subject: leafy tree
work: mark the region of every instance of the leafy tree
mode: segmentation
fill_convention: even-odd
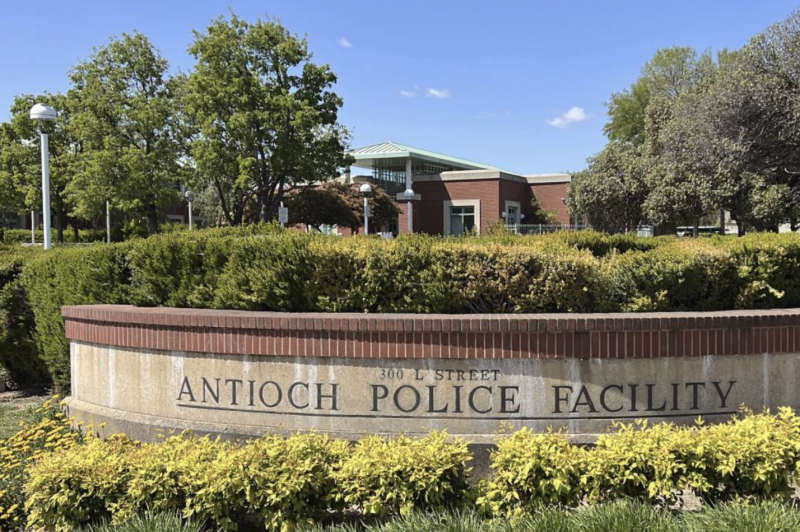
[[[291,224],[304,224],[318,229],[322,225],[333,225],[350,228],[355,234],[364,223],[363,198],[360,194],[358,184],[348,185],[339,181],[330,181],[318,187],[309,187],[292,193],[287,196],[287,202]],[[373,196],[369,199],[370,209],[370,223],[373,228],[379,228],[387,226],[397,217],[399,210],[396,204],[384,190],[378,187],[373,187]]]
[[[572,216],[585,218],[588,223],[596,229],[613,233],[631,231],[641,223],[644,217],[642,207],[648,191],[645,179],[647,168],[639,147],[630,142],[612,141],[597,155],[590,159],[588,169],[573,175],[568,192],[568,207]]]
[[[676,98],[691,87],[705,78],[714,71],[714,62],[709,52],[698,55],[696,51],[689,47],[674,47],[658,50],[652,59],[643,67],[641,76],[629,89],[613,94],[607,104],[609,120],[603,130],[610,140],[623,140],[641,144],[645,139],[645,129],[648,106],[653,98],[669,100]]]
[[[85,217],[93,217],[103,212],[106,200],[111,200],[116,209],[146,217],[148,234],[157,232],[160,210],[178,199],[178,185],[184,173],[179,162],[182,154],[179,140],[182,130],[177,121],[175,94],[180,90],[181,79],[169,77],[167,62],[143,34],[124,34],[98,50],[86,61],[73,68],[70,75],[74,88],[69,92],[75,103],[72,122],[77,136],[82,140],[85,152],[84,163],[70,189],[76,200],[76,212]]]
[[[255,202],[258,219],[266,221],[273,216],[285,193],[307,183],[324,182],[348,162],[346,147],[350,135],[336,120],[343,100],[331,90],[337,78],[329,67],[312,63],[307,41],[291,34],[277,21],[258,21],[251,25],[232,14],[229,20],[220,18],[212,22],[204,33],[196,32],[190,51],[198,63],[190,76],[185,108],[200,134],[191,147],[197,163],[197,178],[216,188],[227,222],[236,226],[244,220],[250,202]]]
[[[71,104],[66,96],[59,94],[45,94],[37,96],[25,95],[16,97],[12,106],[10,122],[0,125],[0,206],[18,212],[22,211],[41,210],[42,203],[41,180],[41,147],[39,127],[44,127],[48,134],[49,148],[51,207],[53,211],[58,243],[64,241],[64,230],[69,222],[73,202],[68,190],[77,172],[81,154],[81,142],[75,137],[71,122]],[[44,103],[58,110],[58,117],[54,123],[39,123],[29,118],[30,109],[36,103]],[[77,234],[77,224],[73,222],[73,227]]]

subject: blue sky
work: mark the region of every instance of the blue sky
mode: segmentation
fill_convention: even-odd
[[[585,159],[604,146],[605,103],[610,93],[631,85],[642,66],[658,48],[682,44],[700,49],[737,48],[770,24],[786,17],[799,5],[784,0],[555,1],[401,1],[197,1],[152,0],[91,2],[77,1],[4,2],[0,8],[0,118],[5,119],[14,94],[66,91],[68,69],[114,35],[135,30],[146,33],[175,70],[190,71],[193,62],[187,51],[194,29],[204,29],[208,21],[233,9],[240,17],[250,21],[265,15],[279,18],[293,33],[306,34],[317,62],[329,63],[339,77],[336,91],[345,99],[340,121],[354,132],[353,147],[390,140],[480,161],[524,174],[576,170],[585,166]]]

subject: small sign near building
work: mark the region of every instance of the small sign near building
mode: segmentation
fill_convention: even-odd
[[[288,212],[288,207],[281,206],[278,210],[278,218],[280,223],[283,224],[287,224],[288,222],[289,217]]]

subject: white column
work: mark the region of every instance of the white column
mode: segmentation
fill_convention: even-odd
[[[41,133],[42,176],[43,215],[44,235],[44,244],[43,246],[45,250],[51,249],[51,234],[50,191],[49,158],[49,142],[47,133]]]
[[[33,209],[31,212],[31,239],[32,237],[31,243],[34,244],[36,243],[35,234],[36,221],[35,218],[35,212]]]
[[[345,169],[344,175],[345,179],[345,184],[350,186],[351,182],[351,167],[348,165]]]
[[[413,189],[412,182],[412,162],[410,156],[406,161],[406,167],[405,171],[406,181],[406,189]]]
[[[413,214],[412,215],[413,207],[413,202],[414,201],[410,200],[407,203],[408,207],[407,208],[407,233],[410,234],[413,232],[412,218]]]

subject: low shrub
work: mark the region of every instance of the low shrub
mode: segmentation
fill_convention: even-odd
[[[783,408],[777,415],[748,413],[725,423],[707,426],[700,423],[690,427],[679,427],[672,424],[648,425],[646,421],[615,425],[616,430],[600,437],[593,447],[581,448],[572,444],[559,434],[534,434],[525,429],[501,438],[491,456],[493,478],[485,484],[477,505],[487,514],[506,517],[529,513],[544,504],[574,506],[580,501],[593,503],[619,499],[634,499],[656,504],[674,504],[686,490],[691,490],[708,504],[723,501],[776,498],[787,500],[793,493],[792,479],[800,463],[800,418],[791,409]]]
[[[492,467],[494,474],[490,480],[484,484],[481,497],[477,501],[478,506],[483,508],[486,513],[499,516],[512,517],[531,513],[545,505],[570,506],[578,504],[585,491],[582,485],[582,467],[586,460],[586,450],[571,444],[565,434],[559,433],[536,434],[525,427],[507,437],[500,438],[492,455]]]
[[[107,519],[118,512],[118,507],[125,504],[125,491],[130,478],[130,470],[127,451],[131,444],[128,439],[116,437],[108,440],[90,438],[86,445],[58,450],[43,457],[28,468],[30,477],[25,486],[26,503],[25,507],[28,512],[28,526],[37,529],[52,530],[56,532],[67,532],[89,522]]]
[[[466,495],[469,470],[467,463],[471,458],[466,442],[458,439],[450,441],[444,432],[434,432],[423,438],[415,439],[403,436],[388,438],[373,436],[360,440],[339,471],[334,474],[340,496],[346,505],[358,507],[364,514],[381,516],[398,514],[405,515],[414,510],[438,510],[460,503]]]
[[[76,240],[75,231],[70,228],[64,231],[64,243],[72,244],[79,243],[89,243],[102,242],[106,240],[106,234],[105,230],[89,229],[80,229]],[[27,244],[31,242],[31,230],[27,229],[4,229],[2,232],[2,242],[9,245]],[[35,238],[36,242],[41,244],[44,239],[44,234],[42,229],[35,230]],[[53,230],[53,239],[56,240],[56,232]]]
[[[20,530],[25,528],[26,519],[24,487],[29,478],[29,467],[40,459],[55,451],[73,448],[83,440],[80,433],[72,429],[69,421],[56,405],[59,397],[55,396],[36,409],[32,421],[22,424],[18,432],[9,438],[0,441],[0,530]]]
[[[343,440],[332,440],[319,434],[305,434],[287,438],[275,436],[262,438],[245,447],[245,459],[244,477],[247,488],[245,495],[248,507],[255,513],[263,527],[268,530],[283,530],[290,526],[303,523],[312,523],[325,518],[331,510],[340,510],[336,474],[342,469],[343,465],[351,460],[349,443]]]

